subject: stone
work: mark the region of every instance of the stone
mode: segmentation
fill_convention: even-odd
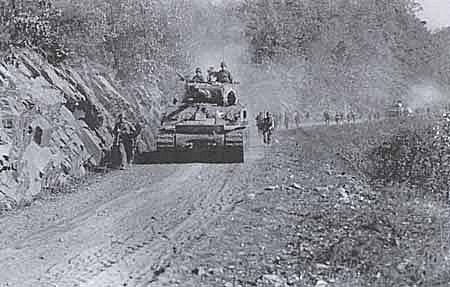
[[[329,192],[329,188],[326,186],[317,186],[316,188],[315,186],[313,190],[316,192],[323,193],[327,193]]]
[[[295,183],[294,183],[290,186],[293,188],[298,189],[296,190],[301,190],[302,188],[299,184]]]
[[[328,287],[329,285],[326,281],[322,280],[318,280],[315,285],[315,287]]]
[[[262,276],[263,282],[266,283],[270,284],[270,286],[277,287],[281,287],[286,286],[286,282],[287,283],[285,279],[278,275],[271,274],[267,274]]]
[[[280,187],[279,185],[275,185],[273,186],[269,186],[265,187],[265,190],[268,191],[273,191],[280,188]]]

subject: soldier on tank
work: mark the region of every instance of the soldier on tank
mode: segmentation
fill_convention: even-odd
[[[201,68],[198,67],[197,69],[196,67],[195,74],[192,79],[193,82],[204,82],[204,78],[202,74]]]
[[[221,65],[221,69],[217,72],[217,81],[221,83],[233,83],[233,81],[231,73],[227,70],[226,69],[227,66],[226,66],[225,62],[221,62],[220,67]]]
[[[217,80],[217,73],[214,68],[213,66],[210,66],[207,71],[207,80],[209,83],[214,82],[218,81]]]
[[[133,156],[133,145],[134,147],[133,141],[136,135],[136,130],[131,123],[127,121],[124,114],[119,114],[118,120],[116,122],[113,131],[114,141],[113,145],[113,149],[116,154],[120,156],[120,169],[124,169],[131,163]]]

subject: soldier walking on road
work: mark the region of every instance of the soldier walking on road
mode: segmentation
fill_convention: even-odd
[[[133,141],[136,136],[136,130],[125,118],[124,114],[120,114],[113,130],[114,139],[113,148],[114,153],[120,156],[120,169],[126,169],[127,165],[131,163],[133,156],[133,150],[134,146]]]
[[[335,121],[336,125],[339,125],[341,118],[341,114],[338,112],[336,112],[335,117]]]
[[[288,112],[285,112],[284,116],[284,120],[285,128],[288,129],[289,129],[289,122],[290,120]]]
[[[352,121],[352,112],[348,112],[350,113],[347,113],[346,119],[348,123],[351,123]]]
[[[330,124],[330,118],[331,118],[329,113],[328,111],[324,111],[323,115],[324,117],[325,124],[328,125]]]
[[[352,111],[351,114],[351,119],[354,124],[356,121],[356,113]]]
[[[301,113],[297,112],[295,114],[295,123],[297,128],[301,127],[300,126],[301,119],[300,118],[300,114]]]
[[[266,114],[264,118],[263,139],[264,143],[266,144],[270,144],[271,142],[271,137],[274,127],[274,121],[272,117],[269,112],[266,112]]]
[[[263,126],[264,122],[263,124],[264,117],[263,112],[259,112],[255,120],[256,120],[256,124],[258,132],[258,135],[262,135],[263,130]]]

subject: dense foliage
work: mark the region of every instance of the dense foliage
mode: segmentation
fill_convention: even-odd
[[[0,3],[0,49],[3,51],[8,50],[11,45],[18,46],[30,46],[40,48],[47,53],[49,60],[55,63],[64,60],[67,52],[61,39],[62,33],[66,24],[63,20],[60,9],[54,7],[53,2],[49,0],[29,1],[18,1],[12,0]]]
[[[26,46],[38,48],[47,53],[52,62],[57,63],[67,58],[76,61],[84,57],[106,65],[116,70],[120,79],[135,78],[143,74],[151,74],[168,67],[181,69],[187,67],[193,60],[196,44],[206,32],[211,33],[214,31],[206,31],[204,27],[211,29],[207,19],[218,11],[213,5],[203,5],[194,1],[171,1],[143,0],[83,1],[49,0],[29,1],[10,0],[0,3],[0,50],[7,51],[9,46]]]

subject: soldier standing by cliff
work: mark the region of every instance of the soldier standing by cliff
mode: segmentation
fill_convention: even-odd
[[[117,152],[120,156],[120,169],[125,169],[131,162],[133,155],[133,140],[136,134],[136,131],[132,125],[125,118],[124,114],[120,114],[113,130],[114,141],[113,146],[113,151]]]
[[[141,132],[145,124],[143,120],[142,120],[138,122],[134,125],[134,127],[133,132],[131,136],[131,142],[130,149],[125,151],[127,152],[127,161],[129,165],[132,165],[133,161],[134,162],[136,151],[137,153],[137,139]]]
[[[301,119],[300,118],[300,113],[297,111],[295,114],[295,123],[297,128],[301,127],[300,126]]]

